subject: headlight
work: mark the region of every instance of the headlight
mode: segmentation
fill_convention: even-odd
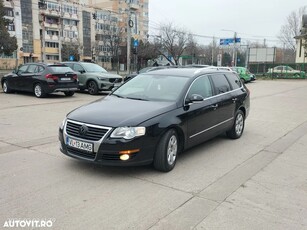
[[[145,127],[118,127],[112,132],[111,137],[112,138],[117,138],[132,139],[132,138],[145,135],[146,129]]]
[[[65,117],[60,125],[60,129],[62,129],[63,130],[66,122],[66,118]]]
[[[108,78],[98,77],[97,76],[98,79],[104,81],[108,81],[109,79]]]

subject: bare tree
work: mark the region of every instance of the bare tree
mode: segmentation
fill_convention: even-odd
[[[284,25],[281,27],[279,35],[279,39],[285,46],[285,48],[287,48],[295,52],[296,47],[295,46],[295,41],[294,37],[299,35],[301,27],[302,17],[306,12],[306,6],[302,6],[298,11],[292,11],[288,16]]]
[[[174,65],[178,65],[180,56],[181,56],[187,45],[187,44],[189,37],[188,33],[185,30],[177,28],[171,23],[166,25],[162,25],[160,28],[160,34],[161,32],[160,38],[161,38],[159,42],[156,46],[159,51],[159,53],[167,59],[170,63]],[[174,62],[168,57],[171,56],[174,60]]]

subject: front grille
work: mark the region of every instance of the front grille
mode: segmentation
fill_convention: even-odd
[[[120,78],[111,78],[108,80],[112,83],[118,83],[122,82],[122,79]]]
[[[96,153],[92,152],[88,152],[73,148],[69,147],[67,147],[67,150],[70,154],[84,158],[94,160],[96,156]]]
[[[108,129],[97,127],[87,126],[88,130],[86,134],[82,135],[81,133],[80,135],[80,127],[83,125],[81,124],[68,121],[67,122],[66,127],[66,131],[69,135],[80,138],[92,141],[98,141],[102,138],[103,138],[106,133],[107,133]]]
[[[103,160],[120,160],[120,155],[118,154],[103,154],[102,157]],[[132,159],[138,154],[136,153],[132,154],[130,154],[130,157],[128,161],[131,159]]]

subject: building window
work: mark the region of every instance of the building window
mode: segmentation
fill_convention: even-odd
[[[9,31],[15,31],[15,27],[14,23],[11,23],[7,25],[8,32]]]
[[[64,12],[71,14],[77,14],[78,12],[77,7],[72,6],[68,5],[64,5],[63,8]]]
[[[59,56],[57,55],[46,55],[46,59],[49,60],[53,60],[58,61],[59,60]]]
[[[59,4],[52,2],[47,2],[47,9],[50,10],[59,11],[60,9],[60,8]]]
[[[14,11],[12,9],[8,8],[4,8],[4,15],[10,17],[14,17]]]
[[[59,43],[53,42],[45,42],[45,47],[54,48],[59,48]]]
[[[59,31],[49,30],[46,31],[47,35],[54,36],[58,36],[59,35]]]

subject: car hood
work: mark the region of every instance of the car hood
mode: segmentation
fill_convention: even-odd
[[[87,72],[88,75],[99,77],[110,78],[118,78],[122,79],[123,78],[119,75],[110,73],[100,72],[101,73],[97,72]]]
[[[154,117],[172,110],[176,108],[176,102],[163,102],[145,101],[122,98],[120,98],[113,96],[108,96],[104,98],[80,107],[68,114],[67,118],[73,120],[85,123],[91,124],[111,127],[130,126],[136,126],[145,121]]]

